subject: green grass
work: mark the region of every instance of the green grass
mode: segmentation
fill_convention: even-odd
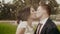
[[[16,26],[14,25],[8,24],[10,23],[0,23],[0,34],[15,34],[16,30]]]
[[[15,25],[14,25],[7,23],[0,23],[0,34],[15,34],[17,26]],[[58,27],[59,31],[60,29],[60,24]]]
[[[60,32],[60,25],[57,26],[59,30]]]

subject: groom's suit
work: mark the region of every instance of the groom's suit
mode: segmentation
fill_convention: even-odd
[[[57,27],[54,23],[49,17],[48,19],[44,25],[40,33],[41,34],[60,34],[60,33],[57,28]],[[34,34],[36,34],[37,30],[37,27],[36,30]]]

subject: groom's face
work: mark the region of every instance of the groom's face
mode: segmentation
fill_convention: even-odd
[[[38,19],[39,18],[42,17],[46,12],[46,10],[41,6],[40,5],[37,9],[36,15]]]

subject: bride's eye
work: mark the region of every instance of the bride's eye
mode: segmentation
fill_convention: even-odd
[[[32,12],[35,12],[33,9]]]

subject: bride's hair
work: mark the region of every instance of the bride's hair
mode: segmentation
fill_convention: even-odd
[[[29,19],[30,13],[30,7],[25,7],[22,9],[21,10],[18,15],[17,18],[17,22],[19,25],[20,20],[25,21],[27,21],[28,17]]]
[[[20,16],[20,20],[25,21],[27,21],[28,17],[29,19],[30,13],[30,7],[25,7],[20,11],[20,15],[18,16]]]

